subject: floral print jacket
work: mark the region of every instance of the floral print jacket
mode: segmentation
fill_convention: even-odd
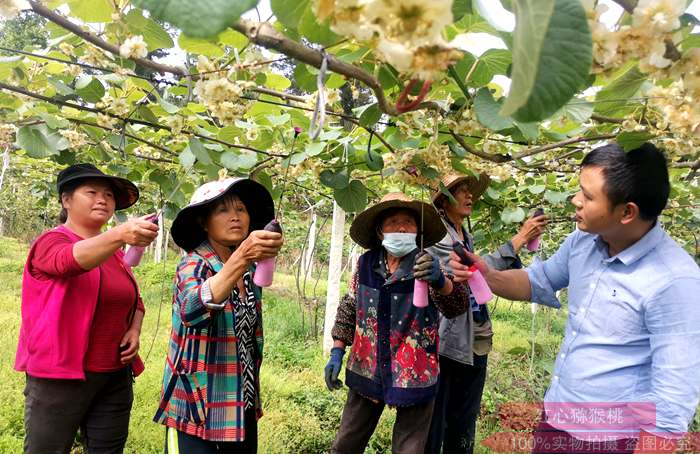
[[[349,295],[343,298],[337,314],[333,334],[334,339],[343,341],[348,345],[352,344],[346,371],[346,383],[350,388],[367,397],[382,401],[389,405],[400,406],[414,405],[427,402],[434,398],[439,370],[437,358],[438,338],[438,310],[449,319],[467,312],[468,304],[466,289],[462,284],[454,283],[454,291],[449,295],[443,296],[431,288],[428,307],[422,308],[412,305],[414,281],[412,270],[418,250],[413,251],[402,259],[398,268],[393,274],[387,277],[383,258],[384,249],[369,250],[359,258],[356,272],[351,282]]]

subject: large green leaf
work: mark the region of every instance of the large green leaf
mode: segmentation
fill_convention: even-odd
[[[133,0],[134,5],[151,11],[152,18],[166,21],[181,29],[186,34],[193,37],[202,38],[214,37],[230,25],[244,13],[257,5],[258,0],[199,0],[195,1],[185,0]]]
[[[501,216],[501,220],[505,223],[519,223],[523,221],[526,215],[525,211],[519,207],[507,207],[502,211]]]
[[[182,49],[188,52],[209,57],[222,57],[225,53],[224,49],[214,40],[212,39],[199,38],[182,33],[178,38],[178,46]]]
[[[592,42],[585,11],[579,0],[518,0],[514,1],[516,16],[516,26],[514,37],[512,83],[508,97],[500,113],[504,116],[512,115],[515,119],[526,122],[543,120],[552,114],[568,101],[588,80],[592,59]]]
[[[99,101],[105,93],[104,87],[99,80],[91,76],[82,75],[77,78],[75,85],[76,93],[84,100],[91,103],[95,103]]]
[[[326,169],[321,172],[319,176],[321,183],[333,189],[339,190],[345,188],[349,185],[349,175],[346,169],[344,169],[338,172],[333,172],[332,170]]]
[[[635,65],[620,74],[615,78],[606,86],[597,93],[595,101],[595,112],[602,115],[613,116],[623,113],[627,110],[627,100],[636,94],[646,79],[646,75],[640,72],[637,66]]]
[[[170,48],[174,47],[173,41],[169,34],[164,30],[162,26],[149,18],[144,17],[141,10],[137,9],[132,9],[124,19],[130,31],[135,35],[141,35],[146,43],[149,51],[162,48]]]
[[[270,3],[271,9],[277,20],[286,26],[293,29],[297,28],[301,19],[305,12],[307,7],[310,3],[309,0],[302,0],[291,2],[288,0],[271,0]]]
[[[617,144],[619,145],[627,152],[637,148],[649,140],[655,137],[654,135],[647,131],[641,130],[643,131],[629,131],[623,132],[618,135],[616,139]]]
[[[186,149],[189,149],[199,162],[205,165],[209,165],[212,164],[212,160],[210,156],[208,151],[197,138],[190,138],[188,145]]]
[[[71,15],[80,19],[85,22],[107,22],[111,21],[111,14],[113,10],[110,0],[93,0],[89,1],[79,0],[70,0],[68,3],[71,11]]]
[[[339,37],[329,29],[328,20],[322,23],[318,23],[311,4],[310,3],[307,7],[298,23],[298,31],[310,41],[316,43],[324,45],[333,43],[338,41]]]
[[[19,128],[16,134],[16,145],[24,150],[31,158],[44,158],[54,155],[58,155],[60,150],[66,149],[68,145],[67,141],[63,137],[47,128],[46,125],[40,125],[24,126]]]
[[[338,189],[334,190],[334,197],[340,207],[349,212],[358,212],[365,208],[368,200],[367,195],[367,189],[361,181],[357,180],[352,180],[348,186],[342,189]]]
[[[489,89],[485,88],[482,88],[478,90],[474,100],[474,110],[478,121],[486,127],[494,131],[498,131],[509,128],[513,126],[513,119],[509,117],[505,117],[499,114],[501,104],[494,99]]]

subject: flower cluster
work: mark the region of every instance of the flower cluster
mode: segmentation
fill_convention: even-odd
[[[675,33],[680,27],[679,17],[683,14],[686,4],[685,0],[640,0],[632,13],[632,24],[622,26],[612,31],[600,22],[600,17],[608,8],[604,5],[599,5],[593,9],[593,1],[588,0],[587,12],[594,45],[594,71],[600,72],[619,67],[628,60],[638,59],[640,63],[640,69],[648,73],[671,66],[672,62],[667,56],[666,42],[673,42]]]
[[[12,124],[0,123],[0,148],[3,148],[9,145],[13,142],[13,137],[16,131],[16,127]]]
[[[125,98],[120,97],[116,98],[107,93],[102,97],[98,103],[96,103],[96,107],[101,109],[105,109],[109,112],[121,117],[125,117],[130,113],[131,109],[128,102]]]
[[[594,10],[592,1],[588,0],[587,10],[594,43],[594,72],[603,72],[613,70],[632,60],[638,60],[640,70],[648,75],[656,85],[646,93],[650,98],[650,105],[660,112],[663,118],[659,119],[653,129],[662,130],[669,128],[673,134],[688,137],[692,141],[700,138],[700,49],[694,48],[688,49],[681,54],[677,52],[681,25],[680,18],[686,7],[686,0],[639,0],[632,13],[631,25],[623,25],[614,30],[609,29],[599,21],[600,16],[605,10],[605,5],[599,5]],[[665,81],[669,79],[677,81],[669,85]]]
[[[87,144],[87,140],[85,134],[82,133],[75,130],[68,129],[60,131],[61,136],[68,140],[71,149],[77,149]]]
[[[203,56],[199,56],[197,64],[198,71],[202,74],[195,84],[194,92],[209,110],[213,116],[217,118],[224,124],[231,124],[237,119],[242,118],[248,107],[248,103],[240,98],[246,89],[255,86],[255,82],[237,80],[231,81],[224,73],[224,77],[215,63]]]
[[[0,17],[3,17],[9,19],[13,18],[17,16],[21,10],[30,8],[30,6],[26,0],[0,0]]]
[[[147,46],[142,36],[141,35],[137,35],[128,38],[120,47],[119,50],[120,56],[123,58],[145,58],[148,53]]]
[[[442,37],[443,28],[452,23],[452,0],[437,0],[428,2],[421,0],[404,0],[400,1],[378,0],[316,0],[315,13],[320,21],[330,19],[331,29],[336,33],[367,42],[373,47],[378,57],[395,67],[398,71],[426,80],[432,80],[440,72],[461,57],[461,53],[451,47]]]

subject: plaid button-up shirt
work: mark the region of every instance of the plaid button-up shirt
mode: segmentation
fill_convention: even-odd
[[[239,358],[239,345],[235,325],[234,299],[230,296],[224,309],[216,311],[207,309],[203,304],[201,290],[204,282],[222,269],[223,263],[207,241],[183,258],[177,268],[173,302],[172,328],[165,368],[160,403],[154,421],[203,439],[215,441],[241,441],[245,439],[244,411],[245,405],[242,389],[242,368]],[[263,340],[260,288],[254,287],[257,316],[253,357],[256,363],[255,383],[256,389],[256,408],[260,417],[261,411],[259,392],[259,371],[262,358]]]

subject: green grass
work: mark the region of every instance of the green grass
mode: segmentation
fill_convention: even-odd
[[[314,282],[308,282],[306,289],[307,300],[300,302],[294,276],[278,272],[273,286],[264,292],[265,355],[261,375],[262,393],[265,415],[260,421],[260,453],[327,453],[338,427],[347,389],[328,393],[323,382],[322,374],[325,362],[320,346],[320,338],[313,334],[313,310]],[[531,333],[531,313],[529,304],[501,301],[491,306],[496,334],[483,401],[479,432],[480,439],[499,429],[497,410],[501,403],[540,400],[549,381],[548,370],[562,336],[565,311],[539,310],[535,318],[536,344],[533,366],[530,371]],[[141,338],[141,353],[145,356],[152,342],[153,347],[146,363],[146,370],[136,381],[127,453],[161,453],[163,449],[164,428],[151,421],[158,401],[170,322],[171,279],[177,257],[171,257],[165,264],[144,263],[136,269],[147,311]],[[21,274],[27,247],[12,239],[0,237],[0,303],[0,318],[3,329],[0,333],[0,379],[4,392],[0,394],[0,453],[22,452],[23,432],[23,396],[24,376],[12,369],[20,318],[20,294]],[[386,410],[366,452],[371,453],[389,453],[394,412]],[[326,290],[325,281],[320,281],[316,288],[316,296],[321,305],[316,315],[320,331],[324,316],[322,307]],[[489,452],[479,445],[477,452]]]

